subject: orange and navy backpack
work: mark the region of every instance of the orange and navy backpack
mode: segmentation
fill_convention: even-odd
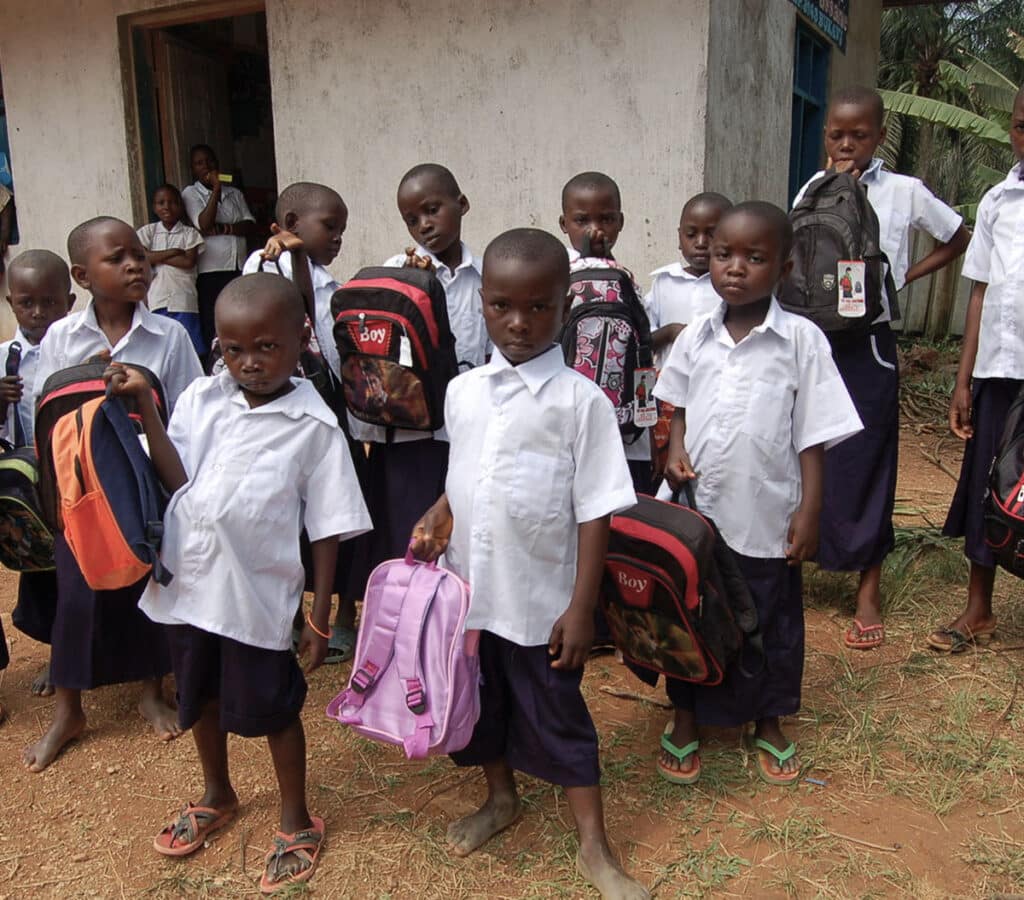
[[[417,268],[368,267],[361,270],[332,296],[331,310],[335,320],[334,337],[340,356],[342,381],[346,407],[356,419],[379,426],[435,432],[443,426],[444,398],[449,381],[458,374],[454,337],[449,324],[446,295],[440,282],[431,272]]]
[[[94,590],[114,590],[131,586],[149,574],[166,586],[172,575],[161,564],[158,554],[163,532],[163,514],[168,500],[122,401],[115,397],[96,397],[58,419],[51,440],[63,533],[88,586]]]

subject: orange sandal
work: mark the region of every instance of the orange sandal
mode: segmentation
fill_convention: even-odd
[[[200,806],[189,802],[176,819],[167,825],[155,838],[153,844],[155,850],[164,855],[174,857],[186,856],[198,850],[212,833],[231,822],[237,813],[237,808],[226,811]]]
[[[854,619],[852,624],[844,636],[844,643],[847,648],[861,650],[868,650],[876,648],[882,645],[885,639],[885,629],[882,623],[865,626],[858,620]]]
[[[278,831],[273,840],[273,847],[265,858],[265,871],[261,879],[260,888],[262,894],[272,894],[288,885],[309,880],[313,875],[325,837],[325,826],[322,817],[311,816],[312,827],[289,834]],[[287,854],[292,854],[307,866],[296,873],[281,873],[281,862]]]

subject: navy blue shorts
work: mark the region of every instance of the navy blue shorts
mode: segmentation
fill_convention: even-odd
[[[893,548],[895,539],[892,518],[895,499],[899,441],[898,362],[895,336],[888,324],[875,325],[867,334],[835,342],[833,349],[834,359],[865,429],[825,452],[823,495],[817,562],[821,568],[832,571],[863,571],[881,563]]]
[[[12,613],[12,622],[18,630],[35,640],[47,644],[51,643],[53,626],[56,615],[57,599],[57,576],[55,571],[23,572],[19,578],[17,603]]]
[[[959,480],[943,530],[945,536],[965,538],[965,554],[971,562],[989,568],[995,568],[995,559],[985,540],[984,515],[984,498],[987,489],[989,470],[1000,440],[1008,411],[1024,382],[1013,379],[977,379],[972,386],[972,422],[974,429],[973,437],[966,443]]]
[[[184,730],[192,727],[210,702],[218,700],[221,730],[247,737],[258,737],[276,733],[288,726],[300,715],[308,686],[291,650],[278,651],[255,647],[188,625],[166,626],[177,690],[179,724]]]
[[[753,677],[746,677],[734,666],[720,685],[713,687],[699,686],[673,678],[666,678],[666,690],[669,700],[678,708],[693,710],[699,723],[713,726],[734,727],[764,718],[792,715],[799,710],[804,656],[804,628],[801,568],[787,566],[785,559],[767,559],[748,557],[734,553],[737,563],[749,586],[758,615],[765,648],[765,668]],[[647,684],[656,685],[659,676],[650,670],[628,664],[630,669]]]
[[[9,653],[2,622],[0,620],[0,670],[6,669],[9,663]]]
[[[563,787],[595,786],[600,782],[597,733],[580,690],[583,669],[568,671],[551,668],[547,645],[524,647],[483,630],[479,649],[481,668],[481,714],[468,747],[450,756],[458,766],[476,766],[504,759],[513,769]]]

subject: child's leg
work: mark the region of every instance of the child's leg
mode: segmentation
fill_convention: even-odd
[[[227,733],[221,729],[219,720],[220,710],[218,701],[212,701],[206,704],[200,717],[192,726],[192,734],[202,767],[204,780],[204,793],[197,805],[225,812],[236,810],[238,806],[238,799],[230,781],[227,750]]]
[[[625,873],[609,847],[605,830],[601,790],[599,785],[582,787],[566,787],[565,792],[576,826],[579,839],[579,849],[577,857],[577,867],[580,874],[598,890],[603,898],[619,900],[641,900],[650,896],[645,888]]]
[[[450,848],[456,856],[465,857],[492,837],[512,824],[519,818],[522,810],[513,771],[504,758],[482,765],[489,793],[483,805],[475,812],[452,822],[447,829],[447,840]]]
[[[781,728],[779,717],[768,717],[756,720],[754,738],[766,741],[783,754],[788,750],[792,742],[786,737]],[[762,749],[757,749],[763,760],[763,765],[772,775],[781,776],[788,776],[799,772],[801,765],[798,756],[794,753],[782,761],[770,752]]]
[[[30,692],[33,696],[46,697],[52,696],[55,690],[50,673],[50,661],[48,659],[46,664],[37,672],[32,681],[30,687]]]
[[[948,627],[967,636],[986,632],[995,627],[996,621],[992,606],[992,598],[996,569],[972,561],[970,565],[967,606],[958,618]]]
[[[23,754],[23,762],[30,772],[40,772],[49,766],[67,744],[77,738],[84,730],[86,719],[81,703],[81,691],[57,686],[55,694],[55,703],[53,717],[49,729],[37,742],[27,747]]]
[[[138,709],[139,713],[149,723],[160,740],[165,741],[170,741],[181,735],[182,731],[179,725],[177,711],[166,700],[163,693],[163,677],[143,680]]]

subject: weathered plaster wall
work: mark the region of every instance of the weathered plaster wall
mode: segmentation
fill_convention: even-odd
[[[850,4],[848,41],[848,48],[845,54],[833,49],[830,73],[830,91],[852,85],[863,85],[874,87],[877,82],[877,74],[880,51],[880,26],[882,11],[882,0],[858,0]]]
[[[793,56],[796,8],[787,0],[718,0],[711,4],[708,73],[708,103],[706,141],[705,189],[722,192],[733,200],[764,199],[786,207],[791,121]]]
[[[450,166],[473,206],[464,223],[464,236],[477,252],[501,229],[527,224],[557,230],[561,185],[577,171],[596,168],[610,173],[621,185],[626,223],[616,253],[640,275],[676,255],[675,229],[680,201],[701,186],[703,172],[708,0],[651,0],[628,10],[615,0],[562,0],[558,2],[486,0],[438,0],[428,12],[406,0],[350,0],[343,7],[334,0],[271,1],[267,6],[279,176],[282,185],[301,177],[335,184],[349,203],[351,214],[340,266],[343,271],[401,250],[409,242],[393,200],[401,173],[418,162],[432,160]]]

